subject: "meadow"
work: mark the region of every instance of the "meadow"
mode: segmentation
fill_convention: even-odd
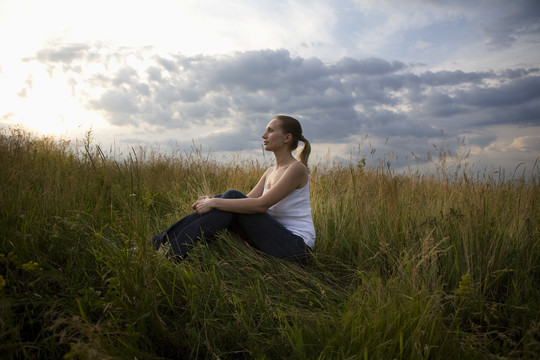
[[[306,265],[275,259],[260,253],[226,231],[213,242],[201,242],[183,262],[175,262],[151,249],[150,238],[190,212],[190,206],[199,195],[221,193],[231,187],[247,193],[268,165],[252,160],[215,161],[200,151],[167,154],[148,148],[132,148],[120,157],[92,142],[91,134],[77,143],[30,134],[16,127],[0,132],[0,353],[3,358],[89,359],[527,359],[540,357],[540,173],[535,164],[532,179],[493,172],[470,173],[465,166],[446,167],[447,154],[442,153],[432,174],[398,174],[383,165],[369,168],[364,161],[313,163],[310,168],[312,207],[317,236],[313,257]]]

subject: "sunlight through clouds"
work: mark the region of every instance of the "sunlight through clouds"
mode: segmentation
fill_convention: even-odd
[[[14,109],[14,120],[23,124],[31,130],[41,134],[50,135],[79,135],[92,127],[99,127],[103,124],[103,120],[97,114],[84,110],[72,95],[72,88],[62,79],[57,79],[51,78],[46,75],[33,78],[32,86],[23,89],[24,93],[19,93],[16,98],[12,98]]]

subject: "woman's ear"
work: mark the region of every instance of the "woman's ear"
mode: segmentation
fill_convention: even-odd
[[[287,143],[291,142],[292,140],[292,135],[291,133],[287,133],[286,135],[285,133],[285,137],[284,142]]]

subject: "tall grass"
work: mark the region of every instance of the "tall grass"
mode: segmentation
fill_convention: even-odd
[[[0,137],[0,352],[6,358],[56,358],[77,359],[153,358],[380,359],[533,358],[540,355],[540,199],[538,169],[532,179],[503,179],[493,174],[441,173],[431,176],[414,173],[399,175],[384,167],[367,169],[364,162],[344,164],[315,164],[311,171],[312,208],[318,236],[314,256],[308,266],[267,257],[225,231],[217,241],[197,245],[186,261],[175,263],[153,251],[149,243],[151,236],[190,212],[190,204],[201,194],[216,194],[232,188],[247,192],[256,184],[266,165],[253,161],[216,162],[199,150],[168,155],[146,148],[133,148],[121,157],[92,143],[91,135],[77,143],[34,136],[16,128],[4,129]]]

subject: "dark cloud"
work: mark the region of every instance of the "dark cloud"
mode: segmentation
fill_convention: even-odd
[[[326,65],[317,58],[305,59],[291,56],[287,50],[264,50],[217,57],[208,56],[186,57],[178,55],[169,59],[159,58],[147,69],[148,83],[143,83],[130,69],[123,69],[112,76],[112,83],[124,78],[121,84],[128,87],[127,93],[105,92],[95,106],[106,112],[112,119],[121,114],[121,122],[126,120],[125,114],[131,111],[131,121],[135,123],[148,122],[170,128],[190,126],[185,124],[220,126],[220,122],[234,114],[236,123],[254,122],[259,126],[248,131],[253,136],[257,135],[271,116],[278,113],[287,113],[302,117],[303,123],[315,142],[342,142],[353,134],[370,133],[380,136],[408,136],[416,138],[435,137],[442,128],[453,135],[470,126],[504,123],[502,115],[521,114],[521,121],[537,121],[540,81],[530,69],[509,69],[500,73],[452,71],[410,73],[403,63],[372,58],[366,59],[345,58],[335,64]],[[147,101],[142,101],[141,91],[133,90],[146,84]],[[236,140],[228,144],[230,150],[241,145]],[[161,75],[163,71],[169,72],[166,78]]]
[[[532,37],[536,37],[536,42],[540,33],[540,2],[536,0],[507,1],[503,0],[494,0],[485,3],[484,8],[488,21],[484,26],[484,30],[489,39],[489,43],[495,48],[508,47],[521,38],[525,36]]]
[[[36,59],[41,62],[50,63],[60,63],[69,64],[75,60],[86,56],[90,47],[85,44],[62,44],[58,45],[53,45],[45,49],[40,50],[36,54]]]
[[[295,58],[291,58],[289,52],[285,50],[273,51],[267,50],[238,53],[234,56],[228,57],[220,61],[212,61],[211,67],[205,69],[208,75],[208,81],[212,84],[223,87],[225,89],[239,89],[249,91],[253,91],[269,89],[274,89],[278,87],[287,73],[296,68],[301,67],[302,59]]]
[[[497,137],[493,135],[475,135],[467,137],[468,143],[472,145],[479,146],[483,148],[488,146],[495,142],[497,139]]]
[[[148,79],[151,81],[158,81],[158,82],[162,80],[161,69],[157,67],[153,66],[147,69]]]
[[[464,90],[459,92],[458,98],[458,102],[479,107],[501,107],[517,105],[521,105],[527,102],[540,99],[540,76],[533,76],[529,77],[516,79],[506,84],[496,87],[476,87],[467,91]]]
[[[425,101],[419,105],[422,113],[435,119],[451,117],[457,115],[462,116],[470,112],[470,108],[464,105],[462,102],[458,101],[452,96],[446,92],[434,91],[428,96],[426,96]]]
[[[75,66],[76,59],[80,60],[79,66],[103,64],[99,70],[77,81],[74,87],[85,81],[92,86],[95,95],[88,103],[90,108],[101,112],[110,123],[143,129],[150,126],[168,132],[190,130],[192,134],[197,127],[222,130],[199,135],[196,141],[216,151],[259,150],[260,136],[268,120],[276,114],[290,114],[301,119],[306,137],[314,143],[347,143],[368,134],[380,139],[388,138],[402,155],[431,148],[433,139],[441,139],[441,129],[446,139],[465,134],[474,138],[472,144],[486,146],[495,140],[489,135],[477,135],[481,126],[506,124],[533,125],[540,124],[540,78],[538,69],[513,68],[497,72],[435,71],[420,72],[417,67],[409,67],[402,62],[373,58],[362,59],[346,58],[331,64],[325,64],[319,59],[293,56],[286,50],[267,50],[240,52],[225,56],[187,56],[176,54],[163,57],[152,54],[144,56],[136,49],[122,49],[117,53],[84,46],[66,46],[40,51],[36,57],[40,61],[55,63],[61,61],[67,66]],[[108,60],[120,54],[123,60],[130,58],[143,59],[143,68],[126,65],[112,72],[107,68]],[[192,138],[177,140],[188,146]]]
[[[134,98],[129,92],[119,89],[117,90],[109,90],[102,94],[100,98],[94,102],[96,108],[111,113],[116,114],[120,113],[125,114],[135,115],[139,108],[134,102]]]
[[[157,59],[157,63],[160,65],[165,69],[170,72],[177,72],[178,70],[177,64],[173,61],[157,56],[156,59]]]
[[[540,68],[532,68],[530,69],[509,69],[502,71],[502,75],[504,78],[513,79],[522,77],[527,75],[536,73],[540,72]]]
[[[149,86],[145,83],[136,83],[138,84],[134,84],[134,89],[139,92],[139,94],[146,96],[150,96],[151,95]]]
[[[346,57],[339,61],[336,65],[332,67],[336,73],[349,75],[353,74],[370,75],[381,75],[395,72],[406,68],[405,64],[398,61],[391,62],[376,58],[368,58],[359,60]]]
[[[466,83],[477,84],[481,83],[487,79],[494,78],[495,74],[491,72],[468,72],[468,73],[458,70],[456,71],[441,71],[434,73],[430,71],[421,74],[420,78],[420,82],[425,85],[436,86],[444,86],[464,84]]]

